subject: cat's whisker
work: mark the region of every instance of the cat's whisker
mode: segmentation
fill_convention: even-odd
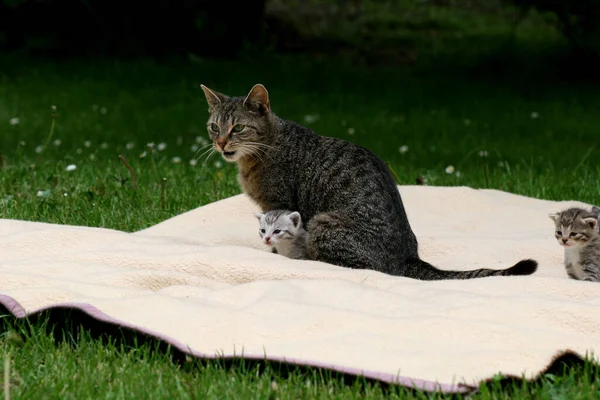
[[[245,144],[244,149],[248,149],[248,154],[255,157],[263,164],[264,164],[264,162],[263,155],[267,155],[266,150],[258,146],[251,144]]]
[[[206,150],[198,159],[199,160],[204,157],[204,162],[203,160],[201,164],[204,166],[209,160],[217,151],[212,146]]]
[[[208,151],[213,147],[213,144],[211,142],[200,147],[194,154],[194,159],[198,160]],[[201,151],[202,153],[199,157],[198,155]]]

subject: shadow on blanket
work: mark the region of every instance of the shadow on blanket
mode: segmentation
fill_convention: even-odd
[[[305,373],[309,371],[318,371],[320,375],[328,376],[346,385],[352,386],[356,384],[369,385],[378,384],[386,393],[395,385],[373,379],[312,366],[287,363],[263,359],[252,359],[237,357],[225,357],[213,359],[202,359],[194,357],[163,340],[136,330],[96,319],[79,308],[57,307],[45,310],[21,318],[15,317],[5,306],[0,305],[0,336],[10,331],[24,332],[29,331],[29,327],[34,327],[37,333],[45,333],[51,335],[56,344],[66,341],[75,348],[83,334],[103,343],[111,342],[118,347],[134,347],[147,346],[150,352],[166,355],[186,373],[201,366],[216,363],[226,370],[234,369],[239,371],[240,367],[262,373],[270,366],[270,372],[284,380],[293,373]],[[544,375],[565,376],[572,370],[583,376],[585,367],[593,368],[588,375],[592,379],[600,373],[600,365],[589,363],[573,352],[567,350],[557,354],[545,370],[528,383],[539,384],[544,379]],[[519,387],[523,382],[522,378],[514,376],[491,377],[482,383],[490,388],[510,389],[512,387]],[[453,393],[455,397],[478,392],[482,388],[461,385],[462,394]],[[415,394],[423,391],[405,386],[406,391]]]

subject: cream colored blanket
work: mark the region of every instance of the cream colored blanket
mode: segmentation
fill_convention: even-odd
[[[531,378],[542,371],[559,351],[569,349],[584,357],[589,350],[600,355],[600,284],[568,280],[562,264],[562,250],[553,239],[553,224],[547,213],[583,203],[543,201],[492,190],[475,190],[464,187],[400,186],[410,222],[419,239],[421,257],[444,269],[503,268],[529,256],[539,261],[539,270],[534,276],[485,278],[466,281],[424,282],[370,271],[346,269],[319,262],[291,260],[268,252],[258,237],[258,223],[252,213],[258,210],[245,195],[236,196],[192,210],[134,234],[98,228],[67,226],[0,219],[0,301],[17,317],[55,306],[78,307],[96,318],[134,328],[171,342],[182,350],[204,357],[231,355],[278,360],[323,367],[426,389],[437,387],[447,391],[463,391],[457,384],[472,385],[501,373]]]

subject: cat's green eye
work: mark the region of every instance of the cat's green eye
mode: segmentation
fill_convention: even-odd
[[[211,131],[212,131],[216,133],[218,133],[220,130],[218,125],[214,123],[211,123],[210,127]]]
[[[245,127],[245,126],[240,124],[235,124],[231,130],[231,132],[236,133],[238,133],[242,131]]]

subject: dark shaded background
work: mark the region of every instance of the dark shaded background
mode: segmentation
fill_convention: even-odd
[[[218,0],[151,0],[143,2],[129,2],[110,0],[0,0],[0,50],[6,53],[15,53],[56,58],[87,56],[95,56],[127,58],[145,56],[160,58],[190,55],[234,59],[244,52],[253,51],[280,53],[290,52],[317,53],[350,56],[380,62],[411,62],[419,57],[417,40],[406,35],[393,35],[398,31],[412,31],[422,35],[443,35],[453,28],[435,22],[411,17],[419,6],[435,5],[453,7],[463,10],[466,16],[471,12],[495,14],[503,13],[517,25],[532,10],[557,27],[574,55],[585,57],[588,63],[600,55],[600,0],[311,0]]]

